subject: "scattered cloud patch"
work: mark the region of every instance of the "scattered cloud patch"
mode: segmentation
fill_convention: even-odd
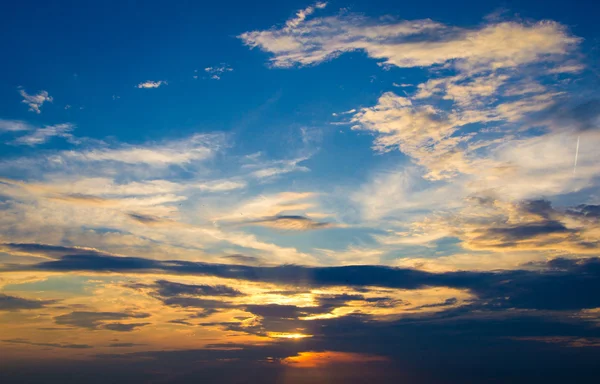
[[[209,74],[211,79],[216,80],[220,80],[222,75],[227,72],[230,72],[234,70],[227,64],[223,63],[218,66],[211,67],[207,67],[203,70],[208,74]]]
[[[45,102],[53,102],[53,98],[49,94],[48,92],[44,90],[40,91],[36,94],[29,94],[23,89],[19,89],[19,94],[24,98],[22,102],[28,105],[30,111],[39,114],[41,113],[41,109],[40,109]]]

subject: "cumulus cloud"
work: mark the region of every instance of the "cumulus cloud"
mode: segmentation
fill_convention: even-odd
[[[49,94],[48,92],[44,90],[40,91],[36,94],[29,94],[23,89],[19,89],[19,94],[24,98],[22,102],[28,105],[30,111],[38,114],[42,113],[40,109],[45,102],[52,102],[53,98]]]

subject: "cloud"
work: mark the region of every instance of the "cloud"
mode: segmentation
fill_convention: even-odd
[[[24,89],[19,89],[19,94],[25,99],[21,101],[29,106],[29,111],[39,114],[42,113],[40,109],[45,102],[53,102],[53,97],[49,96],[48,92],[44,90],[40,91],[36,94],[31,95],[27,93]]]
[[[161,261],[142,258],[88,255],[67,255],[58,260],[2,269],[5,271],[50,271],[55,272],[84,271],[100,273],[155,273],[159,271],[166,274],[197,276],[208,276],[305,287],[322,287],[345,286],[355,287],[368,286],[411,290],[429,287],[445,287],[470,291],[482,301],[478,305],[497,305],[502,304],[502,308],[559,309],[593,308],[600,307],[600,301],[592,293],[600,289],[599,258],[593,258],[578,260],[559,259],[537,265],[535,270],[526,269],[489,272],[469,272],[465,271],[433,273],[414,269],[377,266],[309,267],[290,265],[264,267],[200,263],[174,260]],[[91,328],[97,328],[100,321],[147,317],[147,314],[76,312],[60,316],[56,320],[57,324],[81,326]],[[231,307],[230,302],[182,296],[162,298],[166,305],[215,309]],[[569,290],[561,283],[569,281]],[[195,289],[185,286],[181,289]]]
[[[139,289],[153,289],[156,294],[163,297],[170,297],[183,295],[198,296],[213,296],[234,297],[243,296],[243,293],[236,289],[223,285],[198,285],[178,283],[165,280],[157,280],[154,284],[150,285],[139,284],[135,285],[131,285],[128,287]]]
[[[93,348],[93,346],[86,344],[59,343],[46,343],[32,342],[26,339],[18,338],[10,339],[0,340],[5,343],[16,344],[23,344],[27,345],[48,347],[53,348],[76,349],[86,349]]]
[[[133,343],[125,342],[121,342],[119,343],[112,343],[108,345],[109,347],[114,348],[127,348],[139,346],[143,346],[146,344]]]
[[[211,79],[216,80],[220,80],[222,75],[227,72],[230,72],[234,70],[228,65],[229,64],[223,63],[218,66],[210,67],[205,67],[204,71],[209,74]]]
[[[167,141],[162,143],[153,143],[143,146],[139,146],[123,144],[115,148],[105,147],[95,148],[76,152],[72,151],[63,152],[62,157],[91,162],[98,161],[112,161],[130,164],[147,164],[155,166],[186,163],[197,160],[203,160],[208,158],[214,153],[214,149],[218,148],[222,139],[222,135],[200,134],[195,134],[190,137],[180,140]]]
[[[64,123],[35,129],[32,133],[19,137],[12,141],[11,144],[16,145],[22,145],[33,146],[43,144],[47,142],[54,137],[61,137],[69,139],[73,136],[69,133],[74,129],[74,125],[69,123]]]
[[[171,220],[166,220],[159,217],[147,215],[145,215],[137,213],[129,213],[126,215],[135,221],[146,225],[155,225],[168,224],[172,224]]]
[[[247,183],[243,181],[225,180],[216,180],[208,182],[198,184],[194,187],[202,191],[211,192],[222,192],[236,190],[245,188],[247,185]]]
[[[93,248],[60,246],[47,244],[29,243],[0,243],[0,251],[15,254],[22,254],[56,259],[69,254],[81,254],[102,255],[106,255],[107,253],[101,251]]]
[[[379,60],[381,64],[402,67],[427,66],[446,63],[452,60],[455,67],[484,68],[504,68],[536,61],[544,55],[558,55],[566,53],[579,40],[567,34],[564,27],[555,22],[543,22],[532,24],[522,24],[514,22],[504,22],[487,25],[479,29],[463,29],[449,26],[426,19],[409,21],[378,21],[354,14],[344,14],[307,20],[309,13],[301,11],[283,27],[260,31],[245,32],[238,37],[250,48],[257,47],[274,55],[270,62],[277,67],[316,64],[335,57],[345,52],[360,50],[365,51],[369,57]]]
[[[246,164],[243,167],[250,170],[257,169],[250,172],[250,176],[259,180],[276,178],[278,176],[297,171],[304,172],[308,172],[309,168],[298,164],[308,159],[307,156],[289,160],[278,160],[262,162],[257,162]]]
[[[12,132],[29,131],[35,129],[31,125],[23,121],[17,120],[12,120],[0,119],[0,133],[8,132]]]
[[[122,323],[108,323],[103,326],[103,329],[119,332],[130,332],[136,329],[137,328],[147,325],[151,324],[149,323],[130,323],[126,324]]]
[[[278,215],[276,216],[268,217],[251,221],[244,222],[241,224],[249,224],[269,227],[277,229],[288,230],[299,230],[303,231],[330,228],[335,225],[331,223],[314,221],[310,218],[299,215]]]
[[[327,307],[323,308],[319,307],[300,307],[292,305],[267,304],[265,305],[249,305],[245,306],[245,310],[255,315],[267,318],[288,319],[293,319],[318,314],[328,313],[332,308]]]
[[[159,88],[159,87],[164,85],[168,85],[169,84],[165,81],[161,80],[157,81],[150,81],[150,80],[143,82],[139,83],[136,87],[142,89],[146,89]]]
[[[227,261],[231,261],[235,263],[252,265],[261,263],[261,259],[256,257],[237,254],[233,255],[222,256],[222,259],[226,259]]]
[[[0,311],[10,311],[29,310],[40,309],[52,304],[56,303],[56,300],[34,300],[26,299],[21,297],[11,296],[1,293],[0,294]]]
[[[108,312],[74,311],[70,313],[54,317],[55,323],[61,325],[67,325],[95,330],[100,329],[105,329],[117,331],[130,331],[137,327],[149,324],[147,323],[135,323],[131,324],[115,323],[105,323],[109,321],[132,319],[140,319],[150,317],[150,314],[146,313]]]
[[[570,254],[586,255],[595,255],[600,247],[600,240],[598,236],[600,225],[596,220],[587,220],[585,214],[581,214],[585,207],[578,207],[558,209],[553,207],[549,201],[541,199],[516,202],[509,202],[489,196],[485,197],[471,197],[465,206],[453,213],[426,218],[422,221],[413,223],[411,230],[405,233],[390,234],[379,239],[384,243],[411,244],[419,244],[418,239],[425,243],[438,241],[443,238],[452,238],[460,240],[461,246],[467,250],[496,252],[500,253],[525,251],[534,252],[552,251]]]

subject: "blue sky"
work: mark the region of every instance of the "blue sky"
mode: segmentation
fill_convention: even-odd
[[[476,321],[483,311],[494,322],[476,325],[483,335],[498,325],[502,340],[553,346],[548,360],[582,345],[592,359],[600,337],[590,324],[597,324],[600,305],[590,293],[599,285],[596,266],[600,242],[600,134],[598,6],[590,2],[527,1],[402,3],[381,0],[344,2],[241,2],[25,1],[2,4],[0,86],[0,262],[0,347],[10,348],[22,360],[52,358],[47,349],[60,352],[68,369],[72,350],[88,349],[90,361],[114,348],[102,343],[106,335],[125,335],[132,355],[144,358],[163,348],[178,354],[199,347],[198,357],[234,336],[251,356],[278,355],[278,367],[320,368],[323,357],[344,365],[358,361],[385,364],[406,358],[404,352],[375,347],[361,355],[355,345],[345,345],[337,332],[319,334],[322,324],[384,338],[371,324],[373,320],[399,341],[416,318]],[[557,321],[547,332],[527,334],[529,312]],[[462,335],[434,348],[442,355],[459,351]],[[580,320],[569,333],[557,324],[573,317]],[[280,339],[313,340],[291,348]],[[535,293],[540,287],[556,294],[550,301]],[[570,288],[563,294],[550,288],[562,282]],[[452,323],[436,331],[456,336]],[[504,317],[516,316],[514,328],[501,322]],[[593,280],[577,281],[579,272],[591,274]]]

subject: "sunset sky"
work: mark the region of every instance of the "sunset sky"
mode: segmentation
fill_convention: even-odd
[[[595,383],[600,372],[600,139],[600,8],[591,1],[429,1],[409,3],[389,0],[220,2],[182,1],[21,1],[0,3],[0,329],[0,382],[5,383],[450,383]]]

